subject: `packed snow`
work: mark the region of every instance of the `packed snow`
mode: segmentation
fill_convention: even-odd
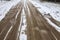
[[[26,17],[24,10],[23,8],[21,17],[22,19],[21,23],[22,25],[20,27],[20,31],[21,29],[20,34],[20,40],[27,40],[27,36],[25,31],[27,30],[26,27],[27,29]]]

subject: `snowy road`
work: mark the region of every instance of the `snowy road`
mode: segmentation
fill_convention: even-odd
[[[22,0],[16,5],[13,6],[11,9],[5,14],[4,18],[0,21],[0,40],[60,40],[60,27],[57,27],[60,26],[60,24],[59,24],[60,22],[59,21],[58,22],[53,18],[52,15],[49,14],[44,14],[45,11],[48,9],[46,6],[43,5],[43,3],[37,3],[35,4],[35,2],[33,4],[32,1],[30,1],[28,0],[27,2],[26,0]],[[39,8],[42,7],[42,9],[39,9]],[[39,4],[39,6],[36,5]],[[44,6],[43,8],[42,6]],[[48,11],[50,11],[49,9]],[[39,6],[41,6],[39,7]],[[40,5],[41,4],[41,5]],[[47,8],[47,9],[46,8]],[[44,10],[43,10],[44,9]],[[45,9],[46,9],[46,10]],[[44,11],[45,10],[45,11]],[[58,24],[57,24],[58,23]]]
[[[22,2],[19,2],[14,8],[10,9],[10,10],[6,15],[2,21],[0,23],[0,40],[9,40],[7,39],[12,40],[16,40],[18,31],[18,28],[20,24],[20,20],[21,12],[23,6]],[[22,4],[22,5],[21,6],[21,4]]]
[[[32,4],[28,2],[28,4],[27,2],[28,6],[26,6],[25,10],[26,14],[27,18],[26,16],[27,20],[27,40],[60,40],[60,36],[59,38],[60,33],[53,27],[52,27],[42,15],[36,8],[36,6],[35,8],[33,4],[32,6]]]
[[[50,14],[55,20],[60,22],[60,4],[49,2],[44,2],[34,1],[30,0],[31,3],[40,11],[43,15],[46,14]]]

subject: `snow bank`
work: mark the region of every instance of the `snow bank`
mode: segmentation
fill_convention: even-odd
[[[60,22],[60,5],[58,4],[45,2],[43,3],[44,2],[40,2],[32,1],[30,0],[31,3],[36,7],[37,7],[37,10],[43,14],[41,15],[48,14],[49,13],[54,19]],[[51,19],[50,21],[46,16],[45,18],[48,22],[48,23],[54,27],[59,33],[60,31],[60,27],[59,27],[52,22],[51,23]]]
[[[31,3],[36,7],[37,7],[38,10],[44,15],[44,14],[48,14],[48,13],[56,20],[60,22],[60,4],[52,3],[48,2],[50,3],[46,2],[44,2],[32,1],[30,0]]]
[[[45,16],[45,18],[48,22],[48,23],[54,27],[59,33],[60,31],[60,27],[59,27],[52,22],[47,18]]]
[[[2,1],[2,3],[0,0],[0,6],[6,3],[6,1]]]
[[[19,2],[21,1],[19,0],[16,1],[16,0],[12,1],[10,1],[0,7],[0,21],[4,18],[8,11]]]

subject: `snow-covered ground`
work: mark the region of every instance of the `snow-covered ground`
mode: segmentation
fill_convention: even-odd
[[[0,6],[1,6],[7,2],[8,1],[3,1],[1,2],[0,0]]]
[[[34,4],[35,8],[36,6],[38,10],[44,14],[42,15],[47,14],[49,13],[55,20],[56,20],[60,22],[60,4],[49,2],[45,2],[33,1],[29,0]]]
[[[43,17],[44,15],[45,14],[50,14],[55,20],[60,22],[60,4],[49,2],[44,2],[34,1],[30,0],[30,1],[37,9],[41,14],[42,12]],[[53,26],[56,30],[60,32],[60,27],[55,24],[50,20],[48,19],[50,18],[45,17],[46,21],[47,20],[49,24]]]
[[[22,0],[15,0],[13,1],[4,1],[0,2],[0,21],[4,18],[8,11],[13,7],[19,2]],[[3,4],[3,5],[2,6],[2,4]]]

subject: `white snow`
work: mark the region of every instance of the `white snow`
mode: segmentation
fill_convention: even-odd
[[[20,40],[27,40],[27,36],[25,32],[26,30],[27,25],[26,22],[26,16],[23,8],[22,12],[22,16],[21,14],[22,20],[22,24],[20,28],[21,28],[20,31],[21,29],[20,34]]]
[[[37,7],[38,10],[44,15],[44,14],[48,14],[48,13],[56,20],[60,22],[60,4],[49,2],[44,2],[34,1],[30,0],[31,3],[36,7]]]
[[[45,15],[43,14],[48,14],[49,13],[55,20],[60,22],[60,4],[53,3],[49,2],[44,2],[34,1],[30,0],[31,3],[36,7],[38,11],[42,13],[43,17]],[[45,18],[48,22],[48,23],[54,27],[59,33],[60,31],[60,27],[56,25],[50,20],[46,17]]]
[[[48,22],[49,24],[53,26],[56,30],[60,32],[60,27],[59,27],[52,22],[47,18],[45,16],[45,18]]]
[[[1,2],[0,0],[0,6],[1,6],[7,2],[9,1],[3,1]]]
[[[8,11],[18,3],[22,0],[16,0],[18,1],[15,0],[13,1],[11,1],[7,2],[0,6],[0,21],[4,18]]]

